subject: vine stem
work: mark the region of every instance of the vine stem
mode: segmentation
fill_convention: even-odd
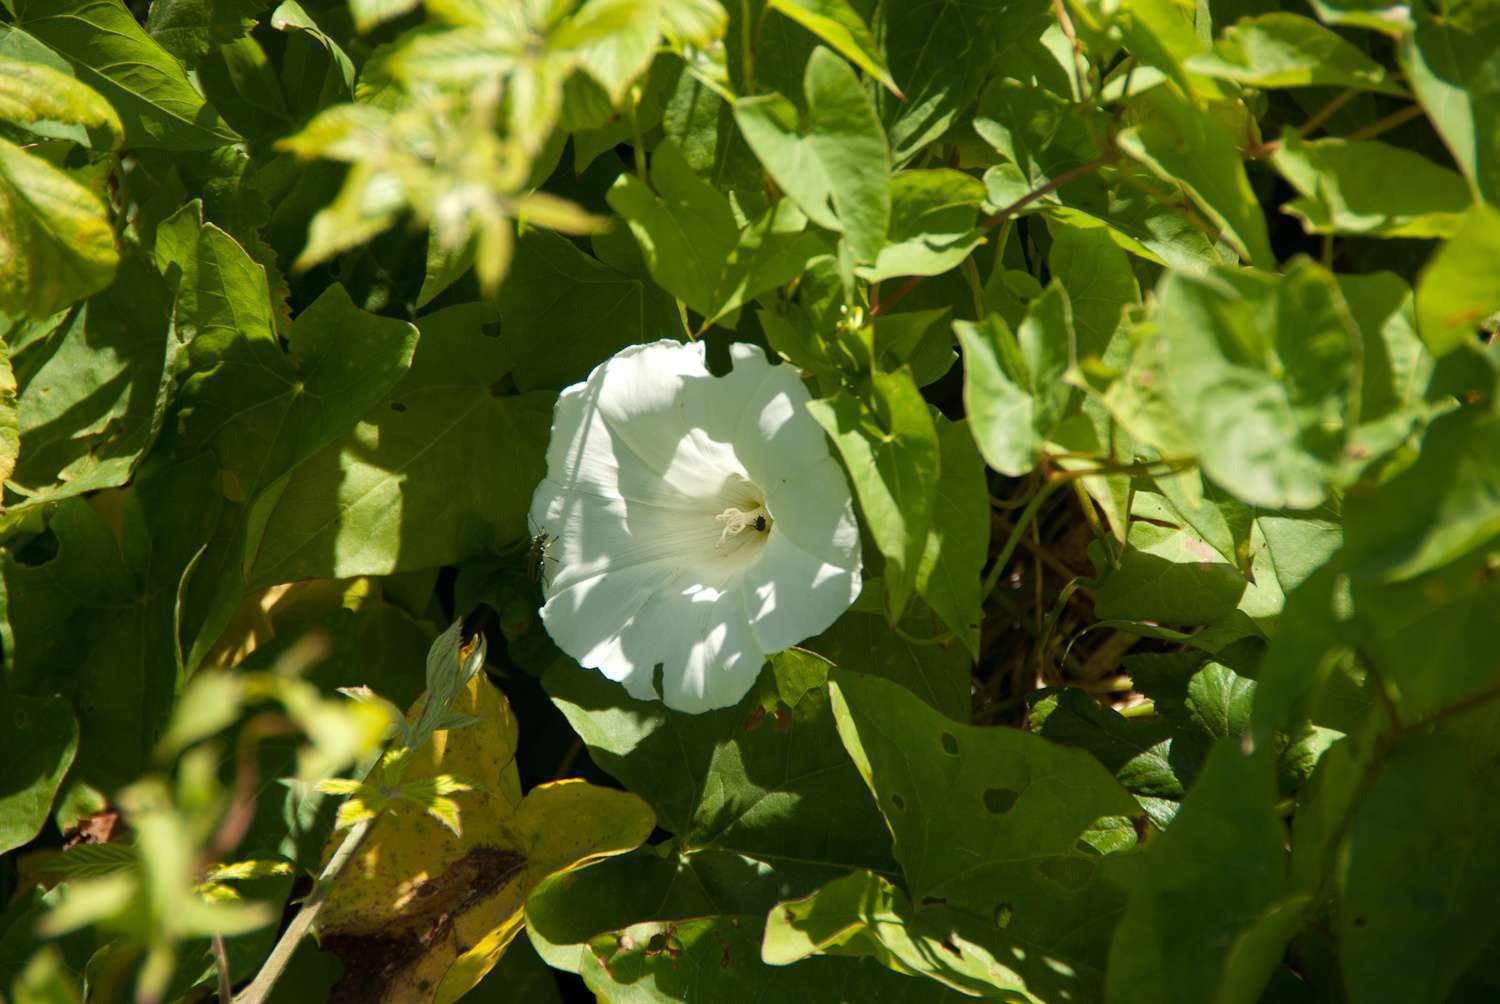
[[[1039,488],[1021,512],[1012,527],[1006,543],[996,558],[984,582],[981,593],[981,603],[986,602],[997,586],[1000,578],[1041,506],[1056,490],[1083,477],[1119,474],[1142,475],[1162,473],[1157,469],[1166,466],[1171,473],[1191,465],[1184,461],[1159,460],[1140,464],[1119,465],[1072,469],[1056,473]]]
[[[296,950],[313,925],[335,882],[354,855],[368,834],[373,820],[366,819],[354,824],[320,874],[311,891],[249,986],[233,1000],[233,1004],[263,1004],[294,955]]]

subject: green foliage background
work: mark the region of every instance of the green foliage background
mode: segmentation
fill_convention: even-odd
[[[1370,1002],[1495,1000],[1500,943],[1500,578],[1500,8],[1487,0],[1199,0],[84,0],[0,0],[0,895],[0,992],[20,1001],[204,1000],[214,989],[210,936],[225,935],[232,982],[249,982],[320,860],[336,806],[302,782],[369,769],[371,748],[337,688],[366,687],[403,707],[422,690],[423,652],[455,616],[487,636],[491,671],[517,708],[523,781],[577,774],[639,794],[659,823],[647,847],[539,885],[526,903],[527,930],[472,1000],[725,1001]],[[526,520],[557,393],[623,346],[664,337],[757,343],[803,372],[856,495],[865,536],[866,593],[806,654],[775,658],[740,707],[692,717],[640,702],[558,653],[536,619]],[[48,872],[65,835],[110,807],[123,808],[150,878],[105,903],[82,858]],[[192,703],[189,680],[296,665],[304,683]],[[341,964],[308,942],[272,999],[322,1000]],[[225,855],[273,863],[210,911],[202,884]],[[282,701],[298,739],[245,739],[255,699]],[[230,782],[250,762],[260,780],[248,800]]]

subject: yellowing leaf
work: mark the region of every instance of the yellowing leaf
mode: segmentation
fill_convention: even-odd
[[[344,960],[345,974],[341,994],[374,1004],[409,1004],[456,1001],[492,969],[523,924],[525,896],[546,876],[629,850],[643,842],[655,824],[654,814],[638,796],[573,780],[543,785],[522,797],[515,762],[517,723],[504,696],[479,675],[453,701],[450,711],[478,719],[466,727],[440,731],[405,765],[400,790],[426,783],[457,806],[463,824],[460,837],[418,801],[407,798],[391,801],[334,887],[318,919],[321,944]],[[473,790],[461,790],[451,782],[454,777],[473,783]],[[416,701],[407,719],[416,720],[426,696]],[[338,832],[325,852],[331,854],[344,835]]]

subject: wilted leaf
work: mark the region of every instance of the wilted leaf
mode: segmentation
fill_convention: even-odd
[[[523,798],[514,761],[518,726],[505,698],[481,673],[470,681],[451,709],[480,719],[466,728],[438,731],[412,758],[403,777],[408,783],[442,774],[473,778],[477,789],[456,796],[464,822],[462,838],[417,806],[399,804],[379,818],[329,896],[317,923],[321,944],[344,960],[346,974],[334,994],[369,1002],[453,1001],[477,984],[495,964],[522,925],[525,896],[547,875],[577,868],[599,857],[628,851],[645,839],[655,822],[650,810],[635,796],[574,781],[542,785]],[[324,853],[329,855],[344,836],[340,832]],[[415,717],[424,704],[420,698],[408,715]]]

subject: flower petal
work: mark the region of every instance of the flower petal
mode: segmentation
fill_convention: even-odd
[[[749,479],[766,492],[774,481],[829,456],[826,434],[805,410],[810,397],[796,370],[788,365],[770,365],[760,347],[736,342],[731,348],[732,370],[723,376],[704,381],[688,379],[683,382],[683,411],[688,422],[712,440],[731,444]]]
[[[767,487],[766,505],[774,520],[773,535],[784,534],[799,548],[836,566],[856,570],[862,566],[858,525],[854,516],[851,493],[843,469],[826,453],[821,461],[796,473],[778,479]]]
[[[745,572],[743,586],[750,627],[761,648],[768,653],[779,651],[825,631],[858,597],[863,581],[857,559],[852,567],[835,565],[799,547],[786,535],[774,529],[764,552]]]
[[[608,429],[622,470],[630,465],[626,452],[680,493],[695,498],[717,497],[726,479],[746,475],[729,442],[711,438],[686,417],[684,399],[688,386],[703,386],[714,380],[704,362],[704,346],[664,340],[623,350],[594,370],[589,379],[591,402]]]

